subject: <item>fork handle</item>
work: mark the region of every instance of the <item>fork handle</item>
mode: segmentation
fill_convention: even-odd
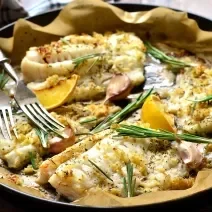
[[[17,75],[15,71],[12,67],[8,62],[4,62],[3,65],[4,70],[5,70],[10,77],[17,83],[19,80]]]
[[[0,50],[0,64],[1,64],[3,68],[12,79],[16,81],[16,84],[19,80],[18,77],[15,71],[10,64],[10,59],[6,57],[5,57],[4,53]]]

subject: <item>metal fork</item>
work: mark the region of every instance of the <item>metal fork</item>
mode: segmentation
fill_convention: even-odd
[[[4,69],[11,78],[15,81],[17,85],[16,90],[14,96],[14,98],[16,102],[20,108],[25,114],[34,124],[45,132],[51,131],[54,132],[60,136],[65,137],[67,136],[63,133],[65,126],[63,125],[50,115],[48,111],[41,105],[36,97],[36,96],[25,84],[23,80],[19,80],[19,79],[15,71],[12,67],[9,62],[9,59],[5,57],[1,51],[0,52],[0,61],[2,64],[3,69]]]
[[[13,130],[15,136],[17,137],[17,133],[15,128],[13,127],[15,126],[13,117],[12,112],[10,101],[11,100],[2,90],[0,93],[0,128],[3,136],[6,140],[9,136],[9,139],[13,139],[12,138],[10,130],[10,125]],[[4,127],[5,125],[6,129]]]

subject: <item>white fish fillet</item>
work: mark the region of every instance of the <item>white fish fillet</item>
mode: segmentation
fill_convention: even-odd
[[[72,35],[64,37],[65,42],[61,40],[39,47],[31,47],[21,62],[21,69],[24,79],[27,83],[45,81],[50,76],[55,75],[67,77],[74,73],[79,75],[80,79],[70,101],[77,100],[77,101],[84,100],[89,100],[100,96],[100,97],[104,96],[106,87],[113,75],[120,73],[124,73],[128,75],[131,80],[133,86],[140,85],[144,80],[143,69],[143,65],[145,58],[145,48],[143,42],[134,33],[120,32],[115,33],[107,33],[103,35],[94,32],[93,35]],[[78,66],[76,68],[73,59],[89,54],[93,54],[95,53],[104,53],[104,55],[98,58],[94,58],[87,60]]]
[[[62,163],[71,158],[71,154],[72,148],[70,150],[68,147],[74,144],[76,140],[75,134],[84,133],[88,133],[91,127],[93,127],[110,114],[117,112],[121,108],[113,104],[108,105],[104,105],[102,101],[97,103],[91,103],[86,105],[82,103],[74,103],[70,105],[60,107],[51,112],[52,116],[66,126],[64,133],[68,135],[68,139],[62,139],[57,137],[57,135],[50,133],[48,137],[48,149],[43,148],[34,128],[24,114],[20,114],[14,115],[15,123],[16,123],[15,127],[17,131],[18,135],[18,140],[14,135],[12,140],[6,140],[0,137],[0,158],[6,162],[9,168],[19,169],[30,163],[30,158],[29,153],[38,153],[41,157],[47,154],[51,153],[55,154],[59,153],[67,148],[67,151],[61,154],[56,155],[50,162],[45,162],[41,165],[41,169],[47,164],[48,164],[55,160],[58,166]],[[80,121],[83,117],[85,119],[88,117],[95,117],[98,119],[94,122],[85,123],[81,124]],[[85,143],[87,149],[91,147],[96,142],[92,143]],[[73,146],[73,151],[80,151],[81,145],[78,150],[77,146]],[[51,166],[46,167],[41,174],[42,175],[44,171],[50,169]],[[57,160],[61,161],[60,164]],[[49,178],[45,182],[46,184]],[[65,158],[62,157],[65,155]]]
[[[11,140],[0,139],[0,158],[6,162],[9,168],[18,169],[22,168],[26,165],[31,162],[30,159],[30,153],[38,153],[41,157],[45,155],[47,150],[43,148],[39,138],[36,132],[33,127],[31,127],[26,121],[24,122],[21,118],[15,126],[18,132],[18,138],[13,137],[13,139]],[[51,152],[53,148],[56,150],[60,151],[73,144],[74,143],[72,133],[67,139],[63,139],[59,142],[56,145],[55,143],[51,144],[49,143],[49,152]],[[65,133],[67,134],[66,132],[70,133],[71,129],[69,128],[70,129],[66,129]],[[52,135],[49,135],[49,141],[51,140]]]
[[[1,139],[0,142],[0,158],[6,161],[8,167],[10,168],[19,169],[25,167],[23,166],[27,164],[31,161],[30,160],[29,154],[38,152],[42,156],[44,152],[40,142],[34,130],[31,130],[31,131],[24,135],[23,134],[19,136],[19,139],[7,140]]]
[[[49,178],[53,175],[58,166],[70,159],[72,158],[72,159],[77,157],[89,149],[105,136],[107,134],[109,134],[110,130],[107,130],[91,136],[79,142],[68,148],[64,151],[44,161],[40,166],[38,172],[38,177],[37,181],[39,184],[43,184],[48,183]]]
[[[212,81],[211,74],[212,70],[200,65],[194,68],[186,70],[184,72],[177,75],[176,84],[173,88],[169,89],[168,90],[166,99],[164,99],[164,104],[165,102],[167,108],[166,111],[176,116],[176,124],[178,129],[192,134],[196,134],[204,136],[209,133],[210,134],[212,130],[212,109],[211,104],[207,104],[207,102],[203,103],[197,103],[196,106],[192,100],[199,100],[203,99],[207,96],[212,96],[212,84],[211,86]]]
[[[49,182],[57,191],[59,193],[65,196],[71,200],[75,200],[84,196],[89,189],[99,188],[108,192],[115,194],[119,196],[123,196],[123,177],[126,176],[126,168],[125,164],[130,160],[135,169],[133,174],[136,179],[136,190],[138,194],[146,192],[159,190],[162,189],[166,181],[167,175],[170,180],[181,177],[184,177],[189,173],[186,167],[180,159],[176,151],[176,150],[167,147],[164,151],[159,151],[159,145],[156,141],[152,141],[148,139],[132,139],[128,138],[120,139],[113,139],[111,134],[110,136],[103,139],[86,152],[77,157],[70,160],[60,165],[52,176],[50,177]],[[100,168],[113,180],[113,182],[104,175],[93,165],[89,161],[89,160],[96,164]]]

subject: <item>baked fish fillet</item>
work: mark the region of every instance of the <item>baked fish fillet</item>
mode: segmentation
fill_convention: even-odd
[[[73,159],[77,157],[81,154],[85,152],[89,149],[91,148],[98,142],[102,139],[108,134],[110,134],[111,130],[107,130],[103,131],[94,135],[89,136],[81,141],[69,147],[64,151],[52,157],[47,159],[48,160],[43,161],[39,168],[38,173],[38,177],[37,182],[40,184],[44,184],[48,183],[49,178],[54,174],[56,169],[63,163],[71,159]]]
[[[57,137],[54,133],[49,133],[47,142],[48,144],[48,148],[43,148],[40,140],[33,126],[28,121],[24,114],[20,114],[14,115],[16,122],[15,128],[16,128],[18,135],[17,139],[14,135],[12,140],[6,140],[0,137],[0,158],[4,160],[7,164],[9,168],[18,169],[22,168],[26,165],[30,163],[30,153],[37,153],[41,157],[50,153],[55,154],[59,154],[55,156],[56,158],[60,157],[60,153],[64,151],[67,148],[73,145],[77,141],[76,135],[80,133],[88,133],[91,127],[93,127],[110,114],[120,110],[120,107],[116,106],[112,104],[108,105],[105,105],[101,102],[97,103],[93,103],[86,105],[82,103],[77,103],[58,108],[50,114],[67,127],[64,132],[68,137],[64,139]],[[95,117],[98,119],[94,121],[86,123],[80,123],[81,118],[84,122],[91,117]],[[66,160],[60,158],[61,164],[67,160],[71,157],[67,150]],[[87,144],[87,149],[93,145]],[[46,170],[52,166],[50,166],[45,169]],[[54,161],[54,158],[50,161]],[[62,155],[66,154],[64,152]],[[49,180],[47,178],[46,182]]]
[[[124,73],[127,74],[130,79],[133,86],[139,85],[144,81],[143,68],[143,64],[145,60],[145,47],[141,39],[133,33],[123,32],[118,32],[114,33],[107,33],[103,34],[93,33],[93,35],[81,34],[83,35],[71,35],[50,44],[38,47],[31,47],[27,52],[21,63],[21,71],[23,75],[23,78],[27,83],[32,82],[41,82],[46,80],[50,76],[55,75],[67,77],[74,73],[80,76],[80,78],[70,101],[75,100],[79,101],[82,100],[89,100],[98,97],[98,98],[104,96],[106,88],[111,78],[116,74]],[[90,54],[94,54],[96,53],[103,53],[102,56],[89,59],[81,63],[76,66],[73,60],[80,57]]]
[[[130,161],[134,167],[134,171],[133,175],[136,179],[136,194],[153,191],[162,190],[170,186],[176,180],[186,180],[187,185],[191,186],[184,177],[188,176],[188,170],[179,157],[176,149],[172,148],[169,142],[146,139],[118,138],[114,139],[112,134],[107,136],[97,143],[90,149],[77,157],[69,160],[58,167],[53,175],[49,178],[49,183],[56,189],[58,193],[66,197],[71,200],[75,200],[84,196],[91,189],[99,188],[103,190],[119,196],[123,196],[123,177],[126,177],[126,164]],[[108,177],[102,174],[90,161],[91,161],[101,169]]]
[[[23,168],[26,164],[30,163],[30,153],[37,153],[41,155],[45,154],[44,153],[44,150],[34,129],[28,124],[26,119],[22,117],[19,116],[17,120],[18,120],[16,126],[15,125],[18,134],[18,138],[16,140],[15,135],[12,140],[0,139],[0,158],[6,162],[8,167],[11,168],[18,169]],[[13,117],[17,118],[17,115]]]
[[[51,153],[53,154],[62,152],[64,150],[68,147],[74,144],[75,138],[73,131],[71,127],[67,125],[64,131],[66,138],[61,138],[56,135],[52,133],[48,133],[47,144],[46,148],[43,147],[37,132],[33,125],[28,124],[28,120],[25,116],[17,115],[14,116],[17,120],[15,127],[18,135],[17,138],[14,136],[12,136],[12,140],[7,140],[0,137],[0,158],[5,161],[9,168],[18,169],[22,168],[31,162],[31,158],[30,154],[38,154],[40,158],[45,155]]]
[[[194,100],[200,100],[212,95],[212,81],[211,74],[212,70],[208,68],[203,65],[198,66],[193,68],[185,71],[177,75],[176,86],[170,89],[164,91],[162,92],[167,93],[165,100],[164,98],[164,102],[167,108],[166,111],[176,116],[176,123],[178,130],[179,130],[193,134],[198,134],[204,136],[209,133],[210,134],[212,130],[212,107],[210,103],[206,101],[200,102],[195,103]]]

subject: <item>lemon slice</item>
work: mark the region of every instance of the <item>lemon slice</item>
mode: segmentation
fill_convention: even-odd
[[[41,104],[42,105],[48,110],[53,109],[62,105],[67,102],[67,101],[71,96],[76,86],[79,76],[77,75],[72,75],[71,78],[65,80],[61,80],[56,86],[46,89],[38,90],[33,90],[33,91]]]
[[[176,132],[176,128],[174,125],[174,121],[173,117],[169,114],[165,112],[164,107],[159,97],[158,97],[154,95],[150,95],[145,101],[141,110],[141,120],[145,123],[149,123],[150,127],[154,129],[159,129],[166,130],[172,132]]]

